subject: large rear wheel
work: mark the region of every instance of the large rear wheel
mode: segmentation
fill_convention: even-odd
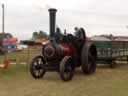
[[[33,77],[37,79],[43,77],[43,75],[44,75],[46,71],[44,67],[45,62],[46,63],[43,57],[41,56],[36,56],[32,61],[30,65],[30,72]]]
[[[87,45],[85,41],[85,45],[84,43],[81,53],[81,65],[83,73],[88,74],[94,73],[96,70],[96,60],[95,55],[94,57],[92,53],[91,55],[91,53],[88,46]]]

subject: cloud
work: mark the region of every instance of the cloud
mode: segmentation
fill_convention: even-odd
[[[126,0],[77,0],[4,0],[5,4],[5,29],[7,32],[11,32],[20,39],[26,39],[30,38],[33,31],[39,30],[43,30],[49,33],[49,21],[48,8],[53,7],[57,8],[58,9],[57,16],[57,24],[62,30],[67,29],[68,32],[72,33],[75,26],[82,27],[84,27],[87,33],[87,35],[91,35],[108,33],[116,35],[126,35],[128,30],[126,27],[128,24],[128,5],[127,7],[128,1]],[[2,15],[1,7],[0,8],[0,19]],[[0,21],[0,30],[2,30],[2,26],[1,28],[2,23]]]

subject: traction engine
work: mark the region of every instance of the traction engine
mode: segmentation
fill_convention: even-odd
[[[84,29],[82,28],[76,28],[75,35],[69,34],[62,34],[58,27],[55,31],[56,14],[57,10],[53,8],[51,8],[50,10],[49,8],[50,22],[50,36],[49,41],[45,42],[45,44],[43,44],[42,53],[42,55],[34,57],[30,65],[30,71],[31,75],[35,78],[39,78],[43,77],[46,72],[49,71],[54,71],[58,72],[62,80],[67,81],[71,80],[74,74],[74,72],[76,68],[81,66],[81,68],[84,74],[90,74],[95,72],[96,70],[96,59],[97,55],[96,46],[93,44],[88,43],[86,39],[86,35]]]

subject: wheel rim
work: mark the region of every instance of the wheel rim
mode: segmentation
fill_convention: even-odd
[[[34,61],[32,65],[32,69],[33,73],[35,76],[36,77],[40,77],[45,71],[44,66],[44,62],[42,58],[41,57],[37,57]]]

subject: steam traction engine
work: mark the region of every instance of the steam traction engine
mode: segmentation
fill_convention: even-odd
[[[59,73],[62,80],[67,81],[71,80],[76,67],[80,67],[81,66],[83,73],[88,74],[94,73],[96,70],[96,60],[97,54],[95,45],[87,43],[85,32],[83,28],[77,28],[75,35],[69,34],[61,34],[58,29],[55,32],[56,11],[58,10],[54,9],[49,9],[50,21],[50,40],[44,44],[43,43],[42,55],[40,56],[36,56],[32,61],[30,65],[30,69],[31,75],[35,78],[39,78],[43,77],[46,71],[56,71]]]

